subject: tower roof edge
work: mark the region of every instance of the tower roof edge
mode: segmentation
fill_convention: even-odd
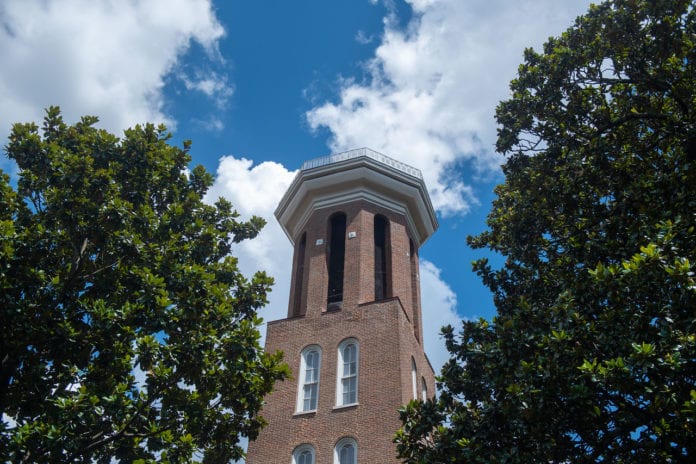
[[[292,244],[299,235],[309,217],[316,209],[329,207],[355,200],[362,199],[405,215],[415,242],[420,247],[438,227],[438,221],[420,170],[368,148],[361,148],[306,161],[294,179],[275,210],[275,215]]]

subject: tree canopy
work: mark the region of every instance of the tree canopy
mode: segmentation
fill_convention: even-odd
[[[126,130],[122,139],[95,127],[96,117],[84,117],[74,125],[65,124],[57,107],[48,108],[41,130],[33,123],[14,125],[5,152],[19,167],[15,183],[5,173],[0,176],[0,396],[0,462],[212,462],[226,462],[243,456],[240,437],[255,437],[263,420],[256,415],[274,382],[288,374],[278,354],[263,353],[259,344],[259,309],[264,305],[272,280],[261,271],[248,280],[239,272],[235,258],[230,255],[234,243],[255,237],[265,221],[257,217],[241,222],[229,202],[221,198],[212,206],[201,201],[214,178],[200,166],[188,171],[190,141],[181,148],[169,145],[166,127],[149,124]]]
[[[498,106],[496,116],[499,126],[497,150],[508,157],[503,168],[505,177],[488,217],[488,230],[468,240],[471,247],[490,249],[506,258],[503,267],[495,269],[483,258],[473,267],[493,293],[498,315],[492,320],[464,321],[460,329],[443,329],[450,358],[439,378],[441,394],[437,400],[411,404],[401,412],[403,427],[396,438],[400,455],[407,463],[652,462],[694,462],[696,450],[696,206],[696,11],[691,0],[615,0],[593,6],[559,37],[549,39],[541,52],[526,49],[518,77],[511,82],[511,97]]]

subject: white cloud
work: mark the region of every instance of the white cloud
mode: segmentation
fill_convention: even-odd
[[[186,90],[194,90],[202,93],[213,100],[219,108],[224,108],[234,92],[233,88],[228,82],[226,76],[213,72],[203,72],[199,70],[195,72],[193,78],[185,73],[180,73],[178,77],[184,84]]]
[[[292,247],[273,214],[274,210],[297,172],[287,170],[282,164],[267,161],[254,166],[251,160],[229,156],[221,158],[217,171],[215,183],[207,194],[206,201],[213,202],[220,197],[228,199],[240,214],[242,219],[247,219],[253,215],[266,218],[267,224],[256,238],[244,241],[234,246],[233,253],[239,260],[239,267],[245,276],[250,277],[258,270],[263,270],[275,278],[275,284],[269,298],[269,304],[259,312],[266,322],[286,317],[289,294],[292,259]]]
[[[163,90],[165,78],[194,41],[201,45],[211,60],[221,60],[216,44],[225,33],[214,13],[210,0],[123,0],[4,0],[0,6],[0,87],[0,120],[3,125],[0,134],[8,133],[10,121],[40,121],[47,106],[60,105],[67,121],[73,121],[85,114],[98,115],[104,127],[118,134],[126,127],[147,121],[173,123],[164,110]],[[214,75],[208,79],[196,78],[196,89],[216,95],[229,96],[230,89],[222,77]]]
[[[385,31],[373,59],[366,64],[368,78],[364,83],[349,79],[342,80],[338,101],[325,103],[307,112],[307,119],[313,130],[324,126],[332,132],[331,149],[337,151],[366,146],[397,158],[422,170],[435,207],[444,215],[466,213],[475,199],[470,186],[464,183],[459,176],[447,176],[457,163],[470,162],[475,175],[496,172],[503,159],[493,152],[496,133],[494,110],[497,103],[508,96],[508,83],[513,78],[526,46],[539,47],[548,36],[558,34],[571,25],[575,17],[587,9],[589,1],[525,0],[514,2],[502,0],[409,0],[415,15],[406,27],[402,28],[391,12],[385,19]]]
[[[420,260],[420,273],[422,312],[424,345],[426,353],[437,375],[439,375],[442,366],[449,357],[440,334],[440,330],[443,326],[450,325],[456,328],[460,325],[461,319],[456,313],[457,299],[455,293],[441,277],[439,267],[426,260]]]
[[[191,119],[191,124],[203,130],[210,132],[221,132],[225,127],[224,122],[220,118],[216,116],[211,114],[204,119],[194,118]]]
[[[355,38],[356,42],[362,45],[366,45],[372,43],[375,39],[376,38],[372,35],[367,35],[363,30],[359,30],[356,34]]]

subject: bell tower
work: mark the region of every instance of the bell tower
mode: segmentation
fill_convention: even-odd
[[[434,374],[423,349],[418,257],[418,249],[437,228],[438,224],[420,171],[379,153],[363,148],[305,162],[275,211],[276,216],[294,247],[291,287],[287,318],[268,323],[266,351],[282,350],[293,374],[292,379],[276,385],[276,390],[268,396],[262,414],[269,423],[249,445],[247,464],[297,463],[374,464],[398,462],[392,438],[400,426],[397,409],[413,399],[433,396],[435,387]]]

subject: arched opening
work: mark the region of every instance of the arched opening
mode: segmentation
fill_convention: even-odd
[[[330,218],[330,222],[328,258],[328,271],[329,275],[328,284],[327,309],[328,311],[341,309],[343,298],[344,265],[345,257],[346,215],[343,213],[337,213]]]
[[[418,255],[417,250],[414,245],[413,240],[409,239],[409,250],[411,282],[412,313],[413,315],[413,328],[415,337],[420,343],[420,321],[419,298],[418,262]]]
[[[302,237],[298,246],[296,254],[296,267],[293,304],[293,316],[295,317],[303,315],[302,305],[304,272],[306,248],[306,242],[307,240],[306,233],[303,233]]]
[[[334,449],[334,464],[357,464],[357,445],[356,441],[352,438],[342,438],[336,445]]]
[[[297,447],[293,452],[293,464],[315,464],[315,454],[314,449],[310,444],[304,444]]]
[[[391,296],[391,292],[389,278],[389,255],[388,251],[389,241],[389,221],[383,216],[377,214],[374,218],[374,271],[375,293],[375,300],[385,299]]]

